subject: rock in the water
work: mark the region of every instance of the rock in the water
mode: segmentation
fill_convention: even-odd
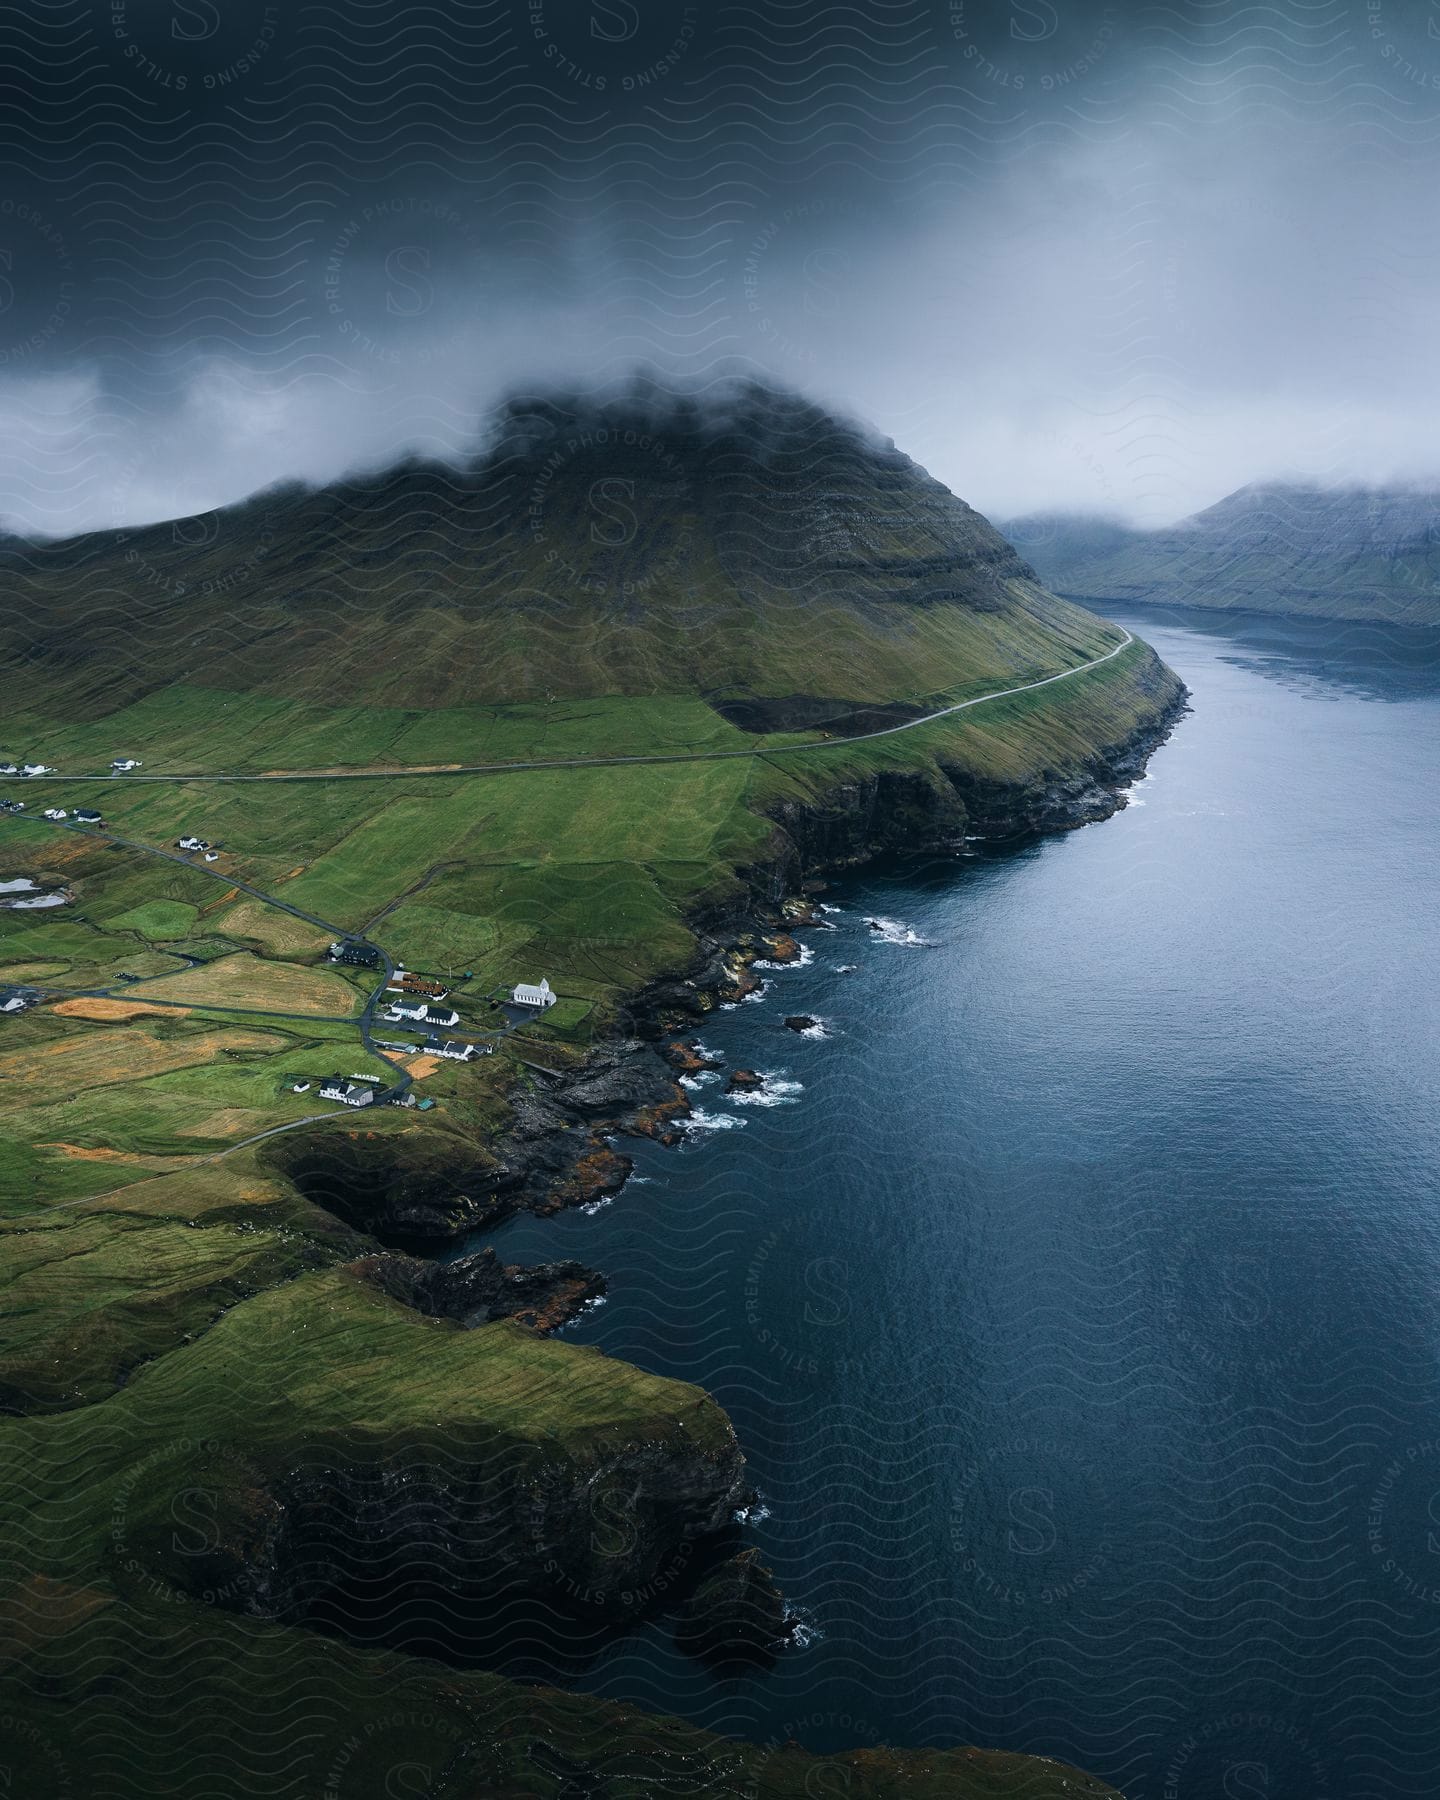
[[[740,1092],[755,1092],[764,1088],[765,1080],[762,1075],[752,1069],[736,1069],[731,1073],[725,1089],[728,1093]]]
[[[698,1041],[693,1040],[686,1042],[674,1042],[668,1045],[663,1053],[670,1066],[682,1074],[693,1076],[719,1067],[723,1059],[715,1053],[707,1052]]]
[[[798,1033],[802,1033],[815,1029],[819,1023],[817,1019],[808,1015],[793,1015],[785,1018],[784,1023],[787,1028]]]
[[[757,1549],[742,1550],[716,1567],[702,1579],[682,1609],[677,1631],[677,1642],[688,1653],[717,1664],[768,1662],[792,1635],[783,1598],[770,1569],[761,1562]]]

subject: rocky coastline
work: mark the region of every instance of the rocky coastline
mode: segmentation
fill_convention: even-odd
[[[443,1262],[437,1253],[523,1209],[544,1215],[617,1193],[632,1169],[625,1138],[677,1142],[691,1106],[682,1078],[716,1066],[693,1035],[716,1005],[742,998],[761,984],[755,965],[794,962],[802,954],[799,934],[823,923],[814,900],[829,875],[894,851],[949,853],[975,838],[1009,842],[1109,818],[1186,708],[1179,685],[1143,728],[1079,770],[1008,786],[978,782],[965,771],[884,773],[828,791],[825,807],[776,806],[766,855],[742,872],[743,888],[733,900],[689,921],[697,943],[690,967],[637,993],[619,1029],[571,1065],[548,1073],[532,1062],[510,1099],[510,1124],[481,1163],[450,1173],[415,1153],[413,1138],[314,1141],[301,1191],[386,1246],[349,1264],[352,1273],[410,1309],[465,1326],[511,1319],[541,1335],[556,1330],[604,1293],[604,1276],[575,1263],[505,1266],[491,1248]],[[362,1546],[368,1567],[408,1561],[407,1593],[484,1597],[502,1565],[507,1591],[555,1597],[613,1628],[646,1611],[676,1608],[683,1648],[719,1664],[771,1657],[787,1638],[783,1597],[753,1553],[734,1548],[735,1519],[747,1496],[743,1457],[731,1438],[727,1457],[703,1457],[633,1440],[607,1445],[592,1469],[552,1465],[530,1474],[480,1459],[458,1479],[438,1463],[330,1468],[257,1488],[235,1542],[250,1607],[272,1618],[334,1625],[350,1600],[336,1546]],[[625,1497],[633,1556],[592,1565],[589,1506],[597,1481]],[[398,1514],[432,1521],[432,1542],[396,1535]],[[761,1078],[739,1069],[729,1079],[742,1090]]]
[[[802,954],[796,934],[821,922],[813,903],[826,878],[896,852],[950,854],[968,842],[1015,843],[1105,820],[1127,805],[1127,792],[1188,707],[1188,692],[1176,681],[1145,725],[1074,771],[1048,771],[1018,784],[982,781],[961,766],[945,766],[943,783],[929,771],[887,771],[827,790],[823,806],[776,805],[766,854],[743,871],[739,893],[687,921],[697,943],[689,968],[651,983],[636,995],[612,1034],[571,1065],[545,1074],[534,1064],[509,1097],[511,1122],[483,1159],[467,1169],[442,1169],[410,1147],[382,1139],[365,1146],[334,1141],[303,1147],[310,1169],[287,1168],[308,1195],[385,1244],[432,1253],[524,1210],[543,1215],[607,1198],[621,1190],[633,1164],[621,1146],[626,1138],[646,1137],[668,1145],[678,1142],[692,1105],[680,1079],[708,1066],[687,1041],[716,1005],[742,999],[761,985],[756,963],[785,964]]]

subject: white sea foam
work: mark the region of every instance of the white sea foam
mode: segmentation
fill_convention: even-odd
[[[875,940],[907,947],[930,947],[929,941],[923,938],[904,922],[876,915],[866,921],[870,936]]]
[[[1147,802],[1139,796],[1139,790],[1154,779],[1152,771],[1146,770],[1127,788],[1121,791],[1127,808],[1143,808]]]
[[[814,951],[809,945],[801,943],[798,947],[799,954],[795,958],[783,961],[772,959],[758,959],[751,965],[753,969],[766,970],[786,970],[802,968],[814,961]]]
[[[607,1302],[607,1297],[603,1295],[597,1295],[591,1297],[582,1303],[581,1307],[574,1318],[565,1322],[559,1329],[563,1331],[571,1325],[576,1324],[587,1315],[604,1306]]]
[[[737,1509],[733,1515],[733,1522],[739,1525],[752,1525],[763,1521],[771,1516],[771,1509],[762,1496],[758,1495],[756,1499],[751,1505]]]
[[[683,1122],[686,1130],[691,1133],[703,1133],[733,1129],[744,1126],[746,1121],[731,1114],[716,1114],[697,1109]]]
[[[749,1106],[770,1107],[794,1103],[804,1091],[803,1083],[777,1075],[761,1072],[764,1085],[761,1089],[733,1091],[729,1096],[736,1104]]]
[[[790,1642],[797,1649],[805,1650],[822,1641],[825,1635],[820,1628],[805,1611],[787,1603],[784,1614],[785,1622],[790,1628]]]

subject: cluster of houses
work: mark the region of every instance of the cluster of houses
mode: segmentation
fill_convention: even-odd
[[[100,811],[90,808],[79,808],[74,810],[73,816],[76,823],[87,825],[100,825],[103,821]],[[53,807],[45,809],[42,816],[49,821],[56,822],[64,821],[72,816],[65,808]],[[17,810],[23,807],[23,803],[11,803],[10,810]]]
[[[0,799],[0,812],[7,813],[18,813],[26,810],[26,802],[8,798]]]
[[[447,1004],[449,991],[439,979],[397,967],[386,986],[387,1001],[381,1017],[390,1023],[420,1026],[429,1034],[423,1044],[395,1040],[375,1039],[377,1048],[409,1054],[421,1054],[467,1063],[477,1057],[493,1054],[495,1043],[443,1037],[440,1032],[459,1023],[459,1014]],[[385,1092],[374,1077],[334,1074],[318,1082],[318,1097],[357,1109],[376,1104]],[[546,977],[535,983],[517,983],[510,992],[508,1005],[542,1014],[559,999]],[[382,960],[377,949],[356,939],[342,939],[331,944],[328,957],[334,962],[370,967]],[[433,1099],[417,1099],[409,1093],[387,1095],[393,1103],[428,1110],[434,1107]],[[310,1080],[292,1081],[293,1093],[309,1092]]]
[[[363,1108],[378,1103],[385,1090],[370,1076],[347,1076],[338,1073],[322,1079],[318,1088],[319,1097],[355,1108]],[[431,1098],[417,1098],[408,1092],[402,1095],[388,1095],[388,1103],[425,1111],[433,1110],[435,1103]],[[307,1092],[311,1084],[307,1081],[293,1083],[293,1091],[299,1093]]]
[[[323,1099],[335,1100],[345,1105],[358,1108],[373,1104],[380,1089],[367,1077],[347,1077],[337,1073],[322,1081],[319,1088],[319,1096]]]
[[[39,762],[27,762],[18,764],[12,761],[2,761],[0,765],[0,776],[32,777],[55,773],[55,767]],[[127,773],[142,766],[141,760],[130,757],[119,757],[111,761],[111,771],[117,773]]]
[[[176,840],[176,848],[189,852],[202,851],[205,862],[216,862],[220,854],[218,848],[212,846],[208,840],[204,840],[192,834],[188,834]]]
[[[377,1048],[413,1055],[422,1054],[466,1063],[494,1052],[495,1044],[441,1036],[442,1031],[459,1024],[459,1014],[448,1004],[449,990],[442,980],[397,966],[386,985],[386,1001],[380,1017],[387,1023],[420,1027],[427,1033],[424,1043],[376,1039]],[[355,1109],[375,1104],[382,1091],[371,1077],[332,1075],[319,1083],[317,1096]],[[329,945],[329,961],[359,967],[374,967],[382,961],[380,951],[359,939],[340,939]],[[545,977],[538,983],[517,983],[509,994],[508,1004],[538,1013],[547,1010],[558,998]],[[406,1095],[394,1097],[397,1104],[413,1104],[425,1111],[433,1107],[434,1101]],[[292,1092],[309,1092],[309,1080],[292,1082]],[[181,839],[181,848],[199,848],[202,840]]]
[[[446,1028],[459,1024],[459,1015],[453,1008],[434,1006],[422,998],[404,996],[389,1003],[382,1017],[389,1023],[411,1022],[424,1025],[428,1028]]]
[[[383,1016],[390,1023],[409,1022],[423,1025],[432,1031],[457,1025],[460,1015],[452,1008],[442,1003],[448,998],[448,991],[438,980],[397,968],[385,991],[392,997]]]

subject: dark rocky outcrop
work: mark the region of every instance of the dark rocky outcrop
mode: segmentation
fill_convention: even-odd
[[[731,1074],[726,1084],[726,1093],[749,1093],[763,1090],[765,1083],[764,1077],[756,1071],[749,1069],[736,1069]]]
[[[350,1268],[392,1297],[428,1315],[472,1326],[508,1317],[539,1331],[552,1331],[576,1317],[590,1301],[605,1294],[604,1277],[572,1259],[530,1266],[501,1264],[495,1249],[488,1248],[443,1263],[391,1251],[359,1259]]]
[[[608,1141],[612,1134],[651,1137],[663,1143],[675,1143],[690,1105],[671,1068],[652,1045],[623,1037],[592,1052],[582,1063],[544,1075],[531,1071],[526,1085],[512,1092],[510,1118],[503,1135],[482,1149],[438,1132],[375,1133],[351,1137],[335,1133],[273,1143],[266,1156],[313,1202],[393,1248],[434,1248],[496,1224],[517,1211],[552,1212],[617,1192],[630,1173],[631,1161]]]
[[[820,1022],[811,1015],[801,1014],[786,1016],[783,1022],[786,1028],[799,1034],[815,1029]]]
[[[692,1583],[697,1556],[731,1530],[734,1512],[750,1498],[742,1456],[733,1438],[710,1450],[659,1420],[654,1435],[544,1450],[504,1431],[451,1428],[430,1442],[404,1437],[315,1444],[280,1466],[231,1457],[211,1489],[203,1555],[178,1542],[166,1509],[132,1525],[126,1544],[150,1578],[232,1609],[283,1623],[310,1625],[361,1641],[421,1644],[461,1661],[493,1655],[488,1623],[503,1607],[511,1623],[554,1615],[556,1608],[605,1630],[672,1606]]]
[[[722,1065],[723,1059],[717,1055],[705,1052],[698,1041],[673,1042],[665,1046],[662,1052],[668,1064],[680,1074],[692,1076],[717,1069]]]
[[[787,1617],[784,1599],[769,1568],[761,1562],[757,1549],[740,1550],[703,1577],[682,1609],[677,1631],[677,1641],[685,1651],[719,1667],[770,1662],[792,1635],[793,1625]]]

